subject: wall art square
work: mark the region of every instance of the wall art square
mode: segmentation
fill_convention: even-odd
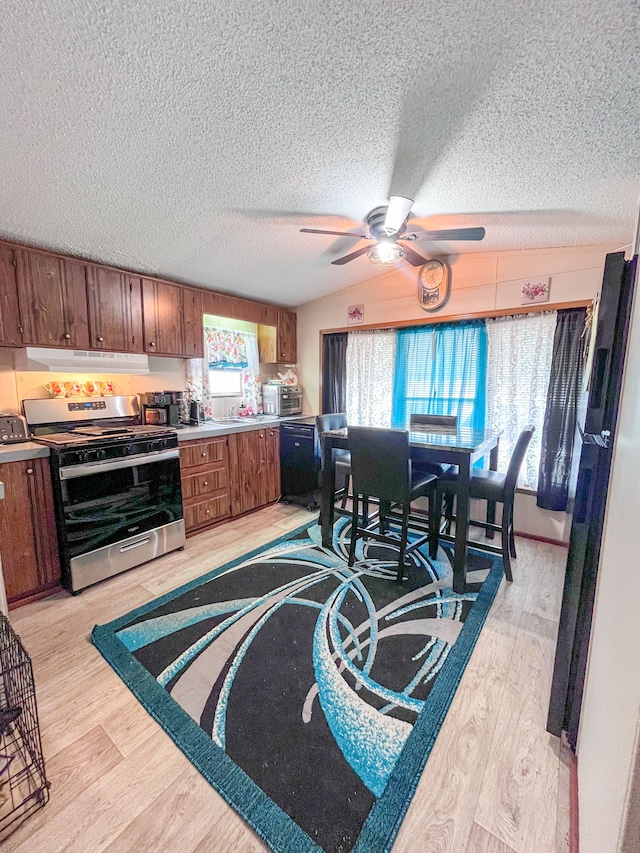
[[[362,324],[364,320],[364,304],[354,305],[348,307],[347,312],[347,324],[350,325],[358,324]]]
[[[548,302],[550,297],[550,277],[527,280],[521,284],[521,304],[540,303]]]

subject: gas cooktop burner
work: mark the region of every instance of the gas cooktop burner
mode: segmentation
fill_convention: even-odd
[[[116,426],[110,427],[103,427],[92,426],[90,427],[80,427],[73,430],[73,433],[77,433],[89,436],[105,436],[123,434],[134,432],[135,428],[120,427]]]
[[[75,428],[67,432],[44,434],[33,436],[33,440],[42,443],[55,446],[76,446],[94,444],[108,444],[118,440],[150,437],[158,438],[176,435],[175,431],[165,427],[145,425],[137,426],[116,426],[104,427],[92,426]]]

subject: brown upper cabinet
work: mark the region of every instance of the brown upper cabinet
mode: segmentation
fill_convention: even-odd
[[[277,309],[277,325],[258,325],[258,342],[260,362],[269,363],[287,363],[292,364],[296,362],[297,356],[296,336],[297,318],[293,312]]]
[[[103,349],[121,352],[138,352],[142,350],[143,343],[142,324],[142,288],[140,279],[112,269],[87,266],[87,290],[90,330],[90,347],[97,349]]]
[[[182,286],[145,278],[142,280],[143,294],[144,351],[150,354],[167,355],[183,355],[183,313]]]
[[[297,317],[295,313],[278,308],[277,327],[277,362],[294,363],[297,361]]]
[[[89,332],[86,287],[86,267],[83,263],[47,253],[17,249],[14,254],[16,262],[17,283],[22,343],[56,347],[89,348]]]
[[[183,330],[184,334],[183,351],[184,355],[200,359],[204,354],[203,319],[203,300],[202,291],[190,288],[183,288]]]
[[[265,303],[140,275],[108,266],[7,242],[0,241],[0,345],[11,346],[31,345],[144,353],[178,357],[203,357],[203,313],[252,322],[269,330],[269,356],[262,361],[296,362],[296,315]]]
[[[16,263],[14,250],[10,247],[0,244],[0,345],[13,346],[22,345],[22,336],[20,330],[20,320],[16,279]]]
[[[240,320],[266,326],[277,326],[277,320],[278,310],[275,306],[226,294],[209,291],[203,291],[203,312],[207,314]]]

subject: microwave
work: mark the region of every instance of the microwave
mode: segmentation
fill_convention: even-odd
[[[263,385],[263,407],[264,413],[283,417],[302,413],[303,392],[301,386],[295,385],[273,385]]]

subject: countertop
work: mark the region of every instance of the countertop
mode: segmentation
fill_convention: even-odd
[[[301,414],[296,416],[280,417],[269,415],[262,416],[257,420],[249,420],[245,423],[240,422],[224,423],[210,421],[200,426],[187,426],[177,430],[178,439],[179,443],[205,438],[223,436],[235,433],[278,426],[285,421],[293,421],[306,419],[314,416],[309,414]]]
[[[179,444],[188,441],[225,435],[270,427],[276,427],[284,421],[294,421],[314,417],[308,414],[302,414],[297,416],[279,417],[269,415],[243,423],[239,422],[225,423],[208,422],[201,426],[195,427],[188,426],[177,430]],[[47,458],[50,454],[48,446],[30,441],[11,444],[0,445],[0,463],[23,461],[36,458]]]
[[[44,445],[34,442],[28,441],[26,442],[20,442],[12,444],[0,445],[0,463],[14,462],[23,461],[36,458],[48,457],[50,455],[48,447]]]

